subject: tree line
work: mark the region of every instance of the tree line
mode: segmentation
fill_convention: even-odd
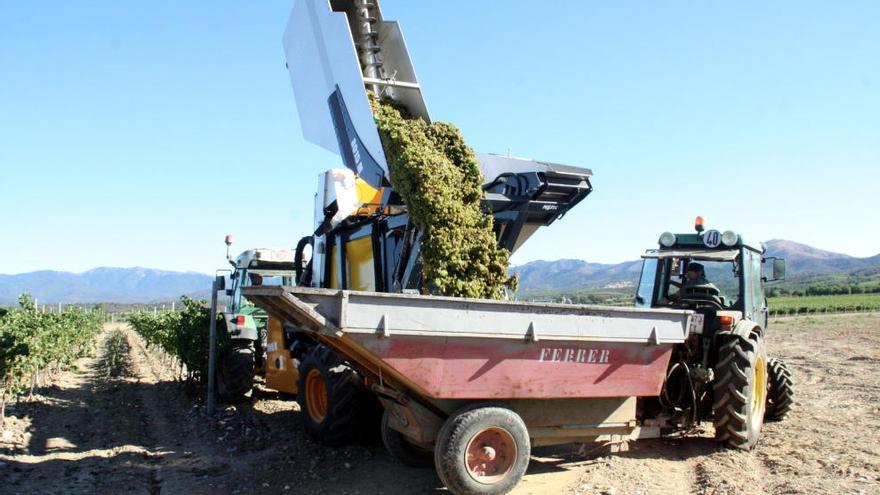
[[[880,284],[874,285],[846,284],[817,284],[804,287],[773,287],[767,289],[767,297],[801,297],[810,296],[833,295],[870,294],[880,293]]]

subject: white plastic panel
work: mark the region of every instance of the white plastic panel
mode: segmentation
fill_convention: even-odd
[[[305,139],[336,153],[340,152],[327,100],[338,86],[358,135],[370,154],[387,173],[387,164],[368,102],[355,46],[345,13],[332,11],[328,0],[297,0],[294,6],[283,37],[283,44],[302,128]]]

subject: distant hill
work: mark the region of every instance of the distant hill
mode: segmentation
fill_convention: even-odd
[[[126,268],[100,267],[81,273],[75,273],[46,270],[13,275],[0,275],[0,304],[10,305],[16,303],[20,293],[28,292],[42,303],[95,303],[99,302],[136,303],[175,300],[182,295],[200,294],[209,293],[213,277],[202,273],[165,271],[138,267]]]
[[[586,261],[573,259],[563,259],[552,261],[539,260],[531,262],[512,268],[511,272],[519,274],[520,279],[519,284],[520,292],[550,292],[578,288],[587,288],[592,289],[633,287],[638,281],[641,265],[641,260],[612,264],[591,263]]]
[[[510,271],[520,274],[520,293],[525,294],[556,293],[582,290],[591,291],[606,289],[610,290],[634,287],[638,282],[642,260],[628,261],[616,264],[602,264],[570,259],[552,261],[538,260],[514,267]],[[843,254],[826,251],[788,240],[775,239],[766,242],[767,256],[778,256],[786,259],[787,273],[787,280],[792,283],[825,281],[831,279],[845,279],[851,276],[861,279],[880,271],[880,254],[866,258],[859,258]]]
[[[793,275],[813,274],[817,275],[834,274],[855,270],[880,267],[880,254],[865,258],[859,258],[843,254],[821,250],[807,245],[785,240],[775,239],[765,242],[768,256],[778,256],[786,259],[786,267],[788,272]]]
[[[101,267],[81,273],[50,271],[40,271],[14,275],[0,275],[0,305],[15,305],[20,292],[29,292],[42,303],[145,303],[174,300],[185,294],[206,299],[210,293],[211,275],[191,272],[177,272],[140,268],[121,268]],[[520,275],[520,294],[545,294],[578,291],[622,291],[631,293],[638,282],[641,259],[614,264],[604,264],[572,259],[562,259],[551,261],[541,260],[514,267],[510,270]],[[768,255],[786,258],[787,268],[786,284],[793,286],[818,283],[862,282],[880,282],[880,254],[866,259],[825,251],[792,241],[776,239],[765,243]]]

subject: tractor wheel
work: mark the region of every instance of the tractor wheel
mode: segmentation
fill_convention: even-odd
[[[765,421],[779,421],[785,418],[790,411],[794,404],[794,388],[791,374],[784,361],[780,359],[773,358],[768,361],[768,374],[769,384],[765,417]]]
[[[455,414],[446,421],[438,434],[434,455],[435,466],[440,479],[454,495],[487,495],[507,493],[519,482],[528,467],[530,452],[530,442],[527,429],[521,418],[511,410],[500,407],[480,407]]]
[[[235,340],[228,345],[218,361],[217,371],[215,376],[217,385],[217,394],[222,401],[229,403],[241,402],[247,399],[247,394],[252,391],[254,382],[255,354],[251,341]]]
[[[735,336],[722,337],[715,373],[716,377],[713,388],[714,401],[713,408],[716,440],[732,448],[748,450],[754,447],[758,441],[763,423],[767,392],[767,360],[762,337],[756,333],[746,338]]]
[[[408,441],[404,435],[389,426],[389,414],[387,410],[383,412],[381,424],[381,436],[383,444],[391,455],[403,464],[412,467],[430,467],[433,463],[433,457],[431,452],[420,447]]]
[[[328,348],[322,345],[315,345],[304,357],[300,366],[297,398],[306,432],[317,441],[332,446],[342,445],[358,438],[363,419],[369,412],[367,393],[357,373]]]

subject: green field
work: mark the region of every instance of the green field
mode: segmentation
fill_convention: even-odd
[[[837,295],[796,297],[777,297],[768,299],[771,314],[775,316],[794,314],[865,311],[880,310],[880,294],[869,294]]]

